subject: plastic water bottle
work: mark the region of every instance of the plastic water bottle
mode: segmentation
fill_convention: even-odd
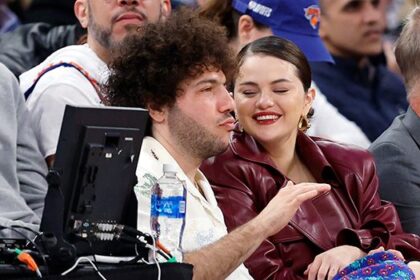
[[[157,180],[156,184],[152,187],[151,206],[151,225],[152,233],[156,236],[160,243],[168,249],[178,262],[182,262],[182,247],[181,249],[182,236],[185,222],[186,204],[186,191],[182,181],[177,178],[175,167],[169,164],[163,164],[163,176]]]

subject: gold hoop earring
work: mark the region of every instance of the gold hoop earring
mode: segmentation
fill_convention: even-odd
[[[298,129],[302,131],[302,132],[306,132],[311,126],[311,124],[307,116],[308,115],[302,115],[299,120],[298,125]]]

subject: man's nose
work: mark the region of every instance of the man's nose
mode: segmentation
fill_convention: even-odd
[[[368,0],[363,11],[363,18],[364,22],[369,23],[369,24],[377,22],[382,19],[386,17],[386,15],[384,6],[386,6],[383,2],[385,1],[381,0],[381,3],[375,5],[375,4]]]
[[[136,0],[118,0],[118,4],[122,6],[127,5],[138,5],[138,2],[140,1]]]
[[[225,88],[222,89],[220,104],[219,107],[219,111],[224,113],[225,112],[231,112],[233,111],[235,106],[234,101],[232,95],[232,93],[230,92]]]

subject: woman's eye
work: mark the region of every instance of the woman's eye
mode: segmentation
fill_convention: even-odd
[[[243,96],[244,95],[248,95],[246,96],[250,95],[253,95],[257,93],[255,91],[251,91],[247,90],[246,91],[242,91]]]
[[[277,90],[273,90],[274,93],[281,94],[287,93],[289,91],[286,89],[279,89]]]

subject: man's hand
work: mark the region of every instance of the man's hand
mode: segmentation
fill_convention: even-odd
[[[329,250],[316,256],[313,262],[309,264],[303,275],[308,275],[308,280],[322,280],[326,279],[330,280],[341,270],[356,260],[365,256],[366,255],[363,251],[358,248],[353,246],[344,245],[342,246],[336,247]]]
[[[302,183],[294,185],[290,180],[286,186],[282,188],[257,217],[259,224],[263,229],[267,237],[279,232],[283,227],[287,225],[298,209],[303,202],[312,198],[331,189],[330,185],[326,184],[312,183]]]

